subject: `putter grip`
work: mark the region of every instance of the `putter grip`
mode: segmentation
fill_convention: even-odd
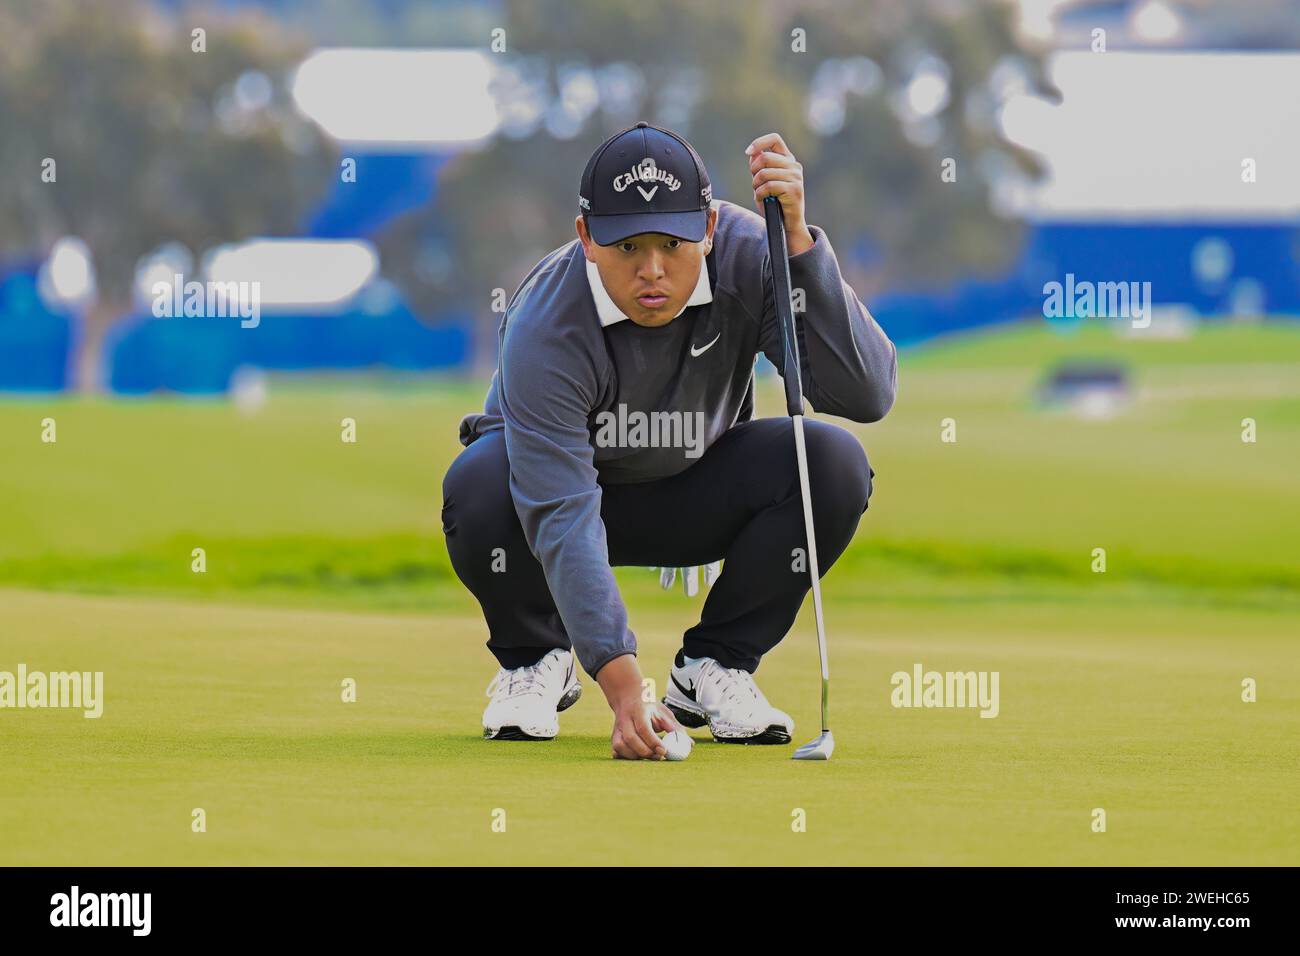
[[[763,202],[767,231],[769,258],[772,270],[775,305],[781,329],[783,349],[782,371],[788,415],[804,415],[804,409],[797,337],[795,329],[787,243],[780,203],[776,197],[768,196]]]

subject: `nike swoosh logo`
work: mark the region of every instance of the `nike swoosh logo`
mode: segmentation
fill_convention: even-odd
[[[676,680],[674,676],[670,675],[670,680],[687,699],[693,702],[696,702],[696,694],[694,690],[686,687]]]
[[[705,352],[717,342],[721,335],[720,331],[708,344],[698,349],[692,345],[690,351],[692,357],[697,357]]]
[[[645,201],[650,202],[659,187],[657,185],[650,190],[648,192],[639,186],[636,187]]]

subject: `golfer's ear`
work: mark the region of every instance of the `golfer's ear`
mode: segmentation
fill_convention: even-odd
[[[712,207],[708,210],[706,228],[706,236],[704,242],[705,252],[706,256],[712,249],[713,237],[716,225],[718,213],[716,207]]]
[[[592,252],[592,241],[588,231],[583,217],[579,214],[575,219],[575,228],[577,235],[583,246],[586,259],[595,262]]]

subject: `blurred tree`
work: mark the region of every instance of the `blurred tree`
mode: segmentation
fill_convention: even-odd
[[[613,131],[645,118],[688,136],[708,165],[717,196],[754,208],[744,148],[757,134],[778,130],[805,166],[810,220],[826,228],[859,292],[868,296],[883,285],[938,283],[1003,267],[1016,256],[1020,226],[997,209],[998,191],[1038,172],[1033,158],[1000,139],[995,120],[996,105],[1007,91],[1047,92],[1036,57],[1017,46],[1011,4],[955,0],[743,0],[704,3],[688,0],[512,0],[506,4],[507,50],[499,56],[503,131],[484,150],[459,157],[443,173],[436,203],[395,223],[380,240],[386,268],[424,308],[460,304],[484,317],[482,345],[489,345],[496,318],[487,312],[494,288],[513,289],[536,258],[572,237],[579,175],[592,148]],[[421,263],[453,243],[456,268],[431,276]],[[952,159],[953,182],[942,177],[944,159]]]
[[[502,23],[501,0],[371,0],[362,4],[354,0],[245,0],[263,6],[291,29],[311,37],[320,46],[379,47],[465,47],[481,42],[493,25]]]
[[[180,242],[197,255],[222,242],[295,230],[307,208],[330,186],[333,159],[316,129],[298,118],[279,80],[307,51],[271,19],[247,10],[237,13],[194,7],[171,16],[140,0],[88,3],[77,0],[43,0],[39,4],[0,1],[0,196],[0,255],[46,252],[63,235],[84,239],[93,257],[99,294],[88,310],[76,370],[81,387],[94,387],[103,336],[112,322],[131,309],[134,272],[140,258],[166,242]],[[207,52],[193,52],[191,30],[204,28]],[[57,182],[41,181],[45,158],[56,160]]]

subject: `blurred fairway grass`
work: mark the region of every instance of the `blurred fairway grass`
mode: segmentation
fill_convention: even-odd
[[[7,786],[0,798],[0,864],[543,863],[1294,864],[1300,860],[1296,740],[1300,738],[1300,536],[1295,469],[1300,443],[1300,332],[1293,326],[1210,326],[1184,341],[1128,341],[1091,325],[1068,337],[1034,326],[993,330],[904,355],[898,405],[884,423],[857,428],[877,472],[876,491],[856,542],[826,580],[837,756],[829,765],[794,764],[787,748],[723,748],[703,740],[684,765],[623,765],[608,760],[608,713],[593,682],[550,745],[492,745],[477,739],[483,689],[494,670],[476,605],[450,574],[439,528],[439,481],[454,453],[456,420],[482,401],[480,382],[372,389],[352,380],[273,380],[268,406],[246,418],[222,401],[28,399],[0,404],[6,466],[0,476],[0,668],[105,670],[107,702],[100,721],[58,711],[0,713]],[[1139,391],[1135,407],[1112,421],[1086,421],[1034,409],[1029,396],[1051,361],[1093,355],[1129,362]],[[888,676],[912,666],[1001,672],[1001,712],[893,710]],[[659,679],[701,601],[659,592],[648,570],[619,569],[647,675]],[[796,719],[798,742],[816,733],[817,668],[808,609],[789,638],[765,659],[759,682]],[[59,443],[40,444],[40,419],[57,418]],[[779,415],[780,395],[768,381],[759,412]],[[190,573],[190,548],[207,548],[208,574]],[[339,442],[339,419],[357,419],[358,444]],[[358,703],[339,703],[341,678],[358,680]],[[1240,680],[1259,681],[1259,704],[1240,702]],[[190,808],[208,811],[208,833],[190,833]],[[1090,573],[1092,548],[1108,549],[1108,573]],[[1259,443],[1240,442],[1243,417],[1258,420]],[[1107,808],[1108,833],[1090,832],[1092,808]],[[944,417],[957,419],[958,443],[938,441]],[[491,834],[490,812],[508,810],[508,833]],[[790,832],[792,808],[808,811],[808,833]]]
[[[1093,325],[1066,336],[1035,326],[971,335],[903,357],[898,404],[884,423],[856,427],[877,473],[873,502],[855,543],[827,584],[839,598],[875,601],[917,594],[947,601],[997,588],[1004,598],[1080,589],[1076,598],[1094,600],[1144,589],[1152,600],[1287,603],[1300,597],[1300,529],[1295,462],[1300,459],[1300,330],[1291,325],[1212,326],[1183,341],[1130,341]],[[151,593],[394,610],[474,607],[451,573],[440,531],[440,479],[457,451],[456,421],[482,402],[483,384],[458,381],[386,390],[361,388],[344,380],[273,380],[269,404],[248,418],[222,400],[87,400],[52,398],[0,402],[0,424],[9,463],[0,473],[0,585],[105,593]],[[1132,365],[1140,394],[1135,407],[1112,421],[1092,422],[1034,409],[1029,395],[1053,360],[1082,356],[1117,357]],[[626,569],[627,585],[655,601],[649,574]],[[770,380],[760,394],[760,414],[778,414],[780,397]],[[1258,421],[1259,442],[1241,443],[1240,421],[1249,416]],[[40,443],[40,419],[57,419],[58,444]],[[1090,573],[1091,550],[1107,548],[1108,574]],[[357,419],[358,443],[340,442],[340,419]],[[939,442],[940,421],[956,419],[958,442]],[[194,547],[206,549],[207,574],[190,572]]]

